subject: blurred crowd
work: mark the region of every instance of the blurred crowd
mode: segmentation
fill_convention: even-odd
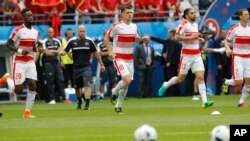
[[[119,11],[117,10],[120,5],[127,3],[133,4],[135,14],[134,15],[134,20],[142,22],[153,21],[160,21],[175,20],[179,19],[181,12],[184,9],[188,7],[194,7],[198,15],[202,15],[205,13],[198,10],[204,11],[210,6],[213,0],[55,0],[51,1],[41,0],[0,0],[0,17],[2,22],[0,24],[5,25],[9,25],[18,24],[22,22],[20,15],[20,11],[24,8],[28,8],[32,10],[32,11],[35,16],[35,20],[37,24],[67,24],[71,24],[76,22],[80,24],[94,23],[113,22],[113,20],[118,18]]]

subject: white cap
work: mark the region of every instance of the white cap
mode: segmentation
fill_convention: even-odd
[[[156,141],[157,139],[157,133],[155,129],[155,128],[152,127],[152,126],[145,124],[141,126],[136,129],[134,134],[135,140],[136,141]]]

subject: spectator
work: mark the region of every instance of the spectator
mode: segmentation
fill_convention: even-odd
[[[142,21],[146,21],[145,17],[144,19],[145,14],[148,14],[149,12],[149,11],[146,7],[146,1],[144,0],[135,0],[135,8],[134,21],[137,22]]]
[[[158,21],[158,18],[161,17],[163,18],[164,17],[164,13],[161,11],[163,11],[163,7],[162,2],[161,0],[147,0],[147,5],[146,3],[147,7],[147,10],[148,8],[150,15],[149,13],[149,17],[151,20],[149,21]]]
[[[71,57],[66,54],[62,56],[60,56],[61,61],[61,65],[63,73],[64,79],[64,83],[65,87],[70,87],[74,88],[73,73],[73,61]],[[72,29],[71,28],[67,28],[65,33],[65,37],[61,40],[63,50],[66,47],[67,43],[70,39],[74,37],[74,33]]]
[[[111,23],[114,21],[111,19],[114,19],[115,13],[118,8],[118,7],[121,3],[120,0],[103,0],[101,1],[101,5],[102,9],[106,12],[105,18],[104,16],[105,20],[105,22],[107,23]]]
[[[66,3],[66,12],[64,14],[63,19],[63,23],[72,24],[76,23],[74,22],[75,21],[71,19],[74,19],[75,15],[74,17],[76,11],[74,5],[73,0],[67,0]]]
[[[62,71],[59,59],[58,58],[59,53],[61,46],[61,42],[56,38],[54,38],[54,31],[52,27],[49,27],[47,31],[48,37],[43,40],[43,48],[45,51],[44,59],[45,67],[45,73],[48,91],[49,98],[50,100],[49,104],[56,104],[56,98],[58,98],[57,102],[58,101],[60,101],[59,97],[60,96],[56,97],[55,88],[57,85],[58,95],[60,95],[62,100],[66,102],[64,90],[65,88],[64,84],[64,80]]]
[[[77,6],[76,9],[79,15],[79,20],[78,24],[90,24],[91,22],[91,18],[89,14],[90,10],[90,1],[92,0],[84,0],[84,2],[80,5]]]
[[[178,67],[180,59],[180,55],[182,46],[179,42],[174,39],[176,30],[170,30],[168,34],[168,39],[166,40],[161,39],[156,37],[152,37],[151,35],[151,40],[159,43],[163,44],[162,57],[162,62],[164,70],[164,81],[168,81],[170,79],[174,76],[178,75]],[[177,96],[180,94],[179,85],[180,84],[178,84],[171,87],[166,92],[168,96]]]
[[[103,62],[105,67],[105,71],[101,71],[100,74],[100,84],[101,82],[99,89],[99,98],[102,99],[104,98],[104,90],[105,84],[108,80],[109,84],[108,91],[109,93],[112,87],[113,89],[116,85],[116,76],[117,72],[114,66],[113,61],[108,58],[108,52],[107,48],[104,43],[104,41],[102,41],[97,44],[97,50],[102,59],[102,63]],[[103,34],[103,37],[105,37],[107,33],[105,31]]]
[[[169,19],[169,21],[179,19],[179,14],[180,0],[163,0],[163,9],[168,12],[167,17],[169,17],[168,21]]]
[[[90,5],[90,12],[94,14],[96,14],[92,16],[92,23],[101,23],[103,18],[104,18],[104,16],[105,12],[103,10],[101,6],[101,0],[91,0]]]
[[[151,88],[152,74],[155,67],[155,61],[154,54],[155,52],[153,47],[149,45],[149,42],[150,40],[140,43],[139,45],[136,49],[135,53],[134,62],[136,68],[137,68],[139,76],[139,96],[142,98],[151,97]]]
[[[4,20],[4,26],[6,21],[9,25],[13,24],[13,22],[15,23],[14,21],[18,22],[19,19],[21,22],[21,17],[19,16],[20,14],[20,9],[17,3],[15,3],[11,0],[4,0],[6,1],[2,2],[1,6],[3,10]]]
[[[199,0],[199,5],[200,15],[203,16],[204,15],[206,11],[209,7],[214,1],[215,0]]]
[[[216,78],[216,94],[221,94],[221,90],[223,82],[223,81],[225,78],[230,79],[231,77],[231,65],[230,60],[231,60],[230,56],[227,55],[225,51],[224,53],[217,53],[215,54],[217,67],[218,71],[218,74]],[[215,42],[214,48],[224,48],[224,40],[226,37],[227,31],[225,29],[221,29],[219,37]]]

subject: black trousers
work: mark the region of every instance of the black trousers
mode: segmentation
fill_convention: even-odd
[[[64,80],[62,71],[61,67],[59,63],[45,63],[45,73],[47,85],[49,99],[51,100],[55,100],[59,101],[61,100],[65,100],[65,95],[64,91],[65,87],[64,84]],[[56,91],[57,93],[58,96],[56,96]]]
[[[145,69],[138,69],[139,81],[139,97],[151,97],[151,87],[152,75],[153,69],[151,68],[147,68]]]
[[[178,72],[177,69],[178,71],[178,66],[169,66],[171,67],[166,68],[168,67],[164,67],[164,69],[165,81],[169,81],[172,77],[177,76],[178,76]],[[166,92],[166,96],[181,96],[180,92],[180,88],[179,84],[176,84],[168,88]]]
[[[67,87],[68,87],[70,81],[70,83],[72,88],[74,88],[74,84],[73,73],[73,64],[67,64],[66,63],[65,68],[62,68],[63,72],[64,80],[64,86]]]
[[[222,86],[223,82],[225,78],[230,79],[232,75],[231,74],[231,67],[229,64],[228,66],[224,65],[220,71],[218,68],[218,76],[216,78],[216,95],[220,95],[221,94]]]

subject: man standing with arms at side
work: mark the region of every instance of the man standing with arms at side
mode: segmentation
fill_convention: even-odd
[[[7,42],[6,45],[8,48],[16,52],[14,58],[13,72],[13,76],[15,84],[15,92],[18,94],[23,93],[23,82],[24,82],[26,78],[28,81],[28,85],[29,89],[27,95],[26,103],[26,107],[23,116],[25,118],[32,118],[36,117],[34,116],[30,112],[35,99],[36,93],[36,89],[37,73],[35,63],[34,55],[32,55],[36,50],[35,44],[38,37],[38,31],[36,30],[32,27],[33,21],[33,17],[32,12],[28,9],[23,9],[21,13],[24,20],[24,24],[21,25],[14,29],[14,30]]]
[[[73,61],[67,54],[65,55],[60,57],[61,61],[61,65],[63,72],[64,80],[64,84],[67,89],[69,85],[69,83],[72,88],[74,87],[73,76]],[[67,28],[65,34],[65,39],[64,37],[61,41],[63,50],[66,47],[67,43],[70,39],[74,37],[74,33],[72,29],[71,28]]]
[[[239,102],[238,107],[245,107],[247,106],[245,101],[250,91],[250,39],[250,26],[248,25],[249,17],[249,13],[247,9],[240,9],[238,13],[240,19],[239,23],[231,27],[228,33],[224,42],[226,49],[227,54],[232,54],[232,64],[233,68],[232,73],[232,79],[228,79],[223,82],[227,85],[233,86],[242,85],[244,81],[244,85],[242,89],[242,94]],[[232,51],[229,45],[229,41],[233,41],[233,49]]]
[[[182,52],[180,60],[179,72],[178,77],[173,77],[168,81],[163,83],[163,84],[159,90],[158,96],[163,96],[168,88],[173,85],[182,82],[185,78],[189,70],[190,68],[195,75],[195,76],[198,82],[198,87],[200,95],[201,93],[202,102],[202,106],[205,108],[209,107],[213,105],[214,101],[211,101],[207,100],[206,89],[205,83],[204,80],[204,65],[201,57],[201,53],[199,49],[199,41],[204,41],[204,39],[198,37],[198,26],[196,22],[195,23],[196,19],[195,12],[193,8],[188,8],[184,10],[184,14],[183,17],[185,20],[181,22],[176,31],[175,39],[179,40],[184,42],[183,43]]]
[[[113,25],[106,36],[105,35],[104,42],[105,44],[108,49],[109,55],[110,58],[114,59],[114,64],[119,74],[120,76],[121,74],[121,79],[118,83],[114,89],[112,89],[112,100],[115,101],[118,95],[118,99],[117,102],[115,106],[115,111],[118,113],[122,113],[122,104],[127,93],[128,89],[128,87],[133,79],[134,72],[133,55],[133,51],[134,43],[135,41],[140,42],[144,41],[149,40],[148,36],[143,37],[139,37],[138,32],[137,25],[133,23],[132,22],[133,12],[133,8],[131,5],[127,4],[126,5],[122,5],[120,9],[121,17],[122,20],[117,23],[113,24]],[[110,38],[113,38],[113,47],[110,42]]]
[[[138,47],[136,48],[134,60],[135,66],[138,71],[139,79],[139,94],[140,98],[144,98],[151,97],[151,84],[153,71],[155,67],[155,60],[154,55],[155,51],[153,47],[149,45],[149,40],[147,41],[142,42],[144,43],[140,43]]]
[[[69,53],[67,54],[72,57],[73,61],[73,69],[75,88],[78,101],[78,104],[77,108],[78,110],[82,109],[82,88],[84,88],[85,100],[86,101],[85,105],[84,110],[89,110],[90,108],[89,104],[91,96],[91,86],[90,88],[91,82],[91,64],[90,60],[93,53],[94,54],[101,66],[101,70],[104,71],[105,69],[104,65],[99,54],[98,53],[95,45],[93,41],[93,40],[86,36],[86,30],[84,25],[79,25],[78,28],[78,36],[70,39],[64,51]],[[72,53],[68,52],[72,51]],[[66,53],[62,53],[63,55]]]

